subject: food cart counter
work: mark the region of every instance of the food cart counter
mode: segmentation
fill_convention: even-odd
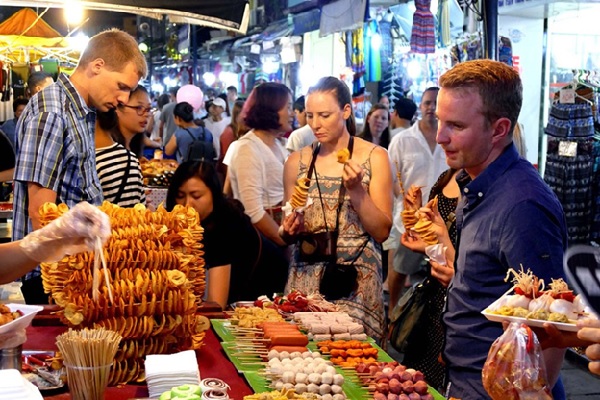
[[[241,399],[246,395],[253,394],[252,390],[223,352],[218,338],[210,328],[206,333],[202,348],[196,351],[196,356],[198,360],[201,379],[208,378],[217,378],[226,382],[232,388],[229,392],[233,399]],[[56,337],[68,329],[62,325],[48,325],[47,319],[41,325],[35,323],[27,328],[27,340],[23,346],[23,350],[46,350],[56,351]],[[145,383],[129,384],[119,387],[107,387],[105,398],[113,400],[125,400],[143,398],[148,398],[148,389]],[[56,394],[43,395],[45,399],[58,400],[67,400],[71,398],[69,391],[64,389]],[[213,313],[210,317],[216,315]]]

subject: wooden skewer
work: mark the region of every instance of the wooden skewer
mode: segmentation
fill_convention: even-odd
[[[263,332],[263,330],[258,328],[252,328],[246,327],[232,326],[231,329],[234,330],[239,331],[258,332]]]

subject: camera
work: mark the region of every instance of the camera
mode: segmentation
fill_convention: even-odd
[[[310,263],[335,261],[337,257],[337,245],[338,231],[326,231],[318,233],[301,235],[298,241],[299,255],[299,261]]]

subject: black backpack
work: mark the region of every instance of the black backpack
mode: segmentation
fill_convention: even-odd
[[[187,133],[189,134],[192,139],[192,141],[188,148],[187,155],[183,158],[182,162],[189,161],[199,161],[214,162],[216,156],[216,152],[213,145],[212,141],[209,142],[205,140],[205,128],[201,126],[202,130],[199,137],[195,137],[187,128],[184,128]],[[178,148],[178,153],[183,156],[179,149]]]

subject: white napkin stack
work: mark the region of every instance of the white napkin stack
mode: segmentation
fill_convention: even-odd
[[[39,390],[31,383],[26,379],[21,376],[20,372],[15,369],[9,369],[5,370],[0,370],[0,400],[13,400],[17,399],[24,400],[44,400]]]
[[[178,353],[169,355],[150,355],[146,356],[145,365],[145,373],[150,397],[157,398],[164,392],[172,388],[187,384],[199,385],[200,381],[200,375],[195,351],[189,350]]]

